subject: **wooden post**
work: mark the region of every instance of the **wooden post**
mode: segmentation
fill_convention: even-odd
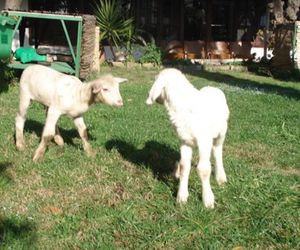
[[[264,53],[263,58],[266,59],[267,59],[267,52],[269,36],[269,32],[270,16],[270,11],[268,5],[266,8],[266,25],[263,31],[264,35]]]
[[[293,48],[295,55],[294,53],[294,58],[293,63],[294,61],[294,67],[299,70],[300,68],[300,21],[296,21],[295,24],[294,31],[293,44]]]
[[[94,53],[93,57],[92,68],[91,66],[92,71],[96,71],[98,72],[100,68],[100,52],[99,48],[100,40],[100,30],[99,26],[96,26],[95,29],[95,42]]]

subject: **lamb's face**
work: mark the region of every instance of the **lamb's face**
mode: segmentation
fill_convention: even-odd
[[[94,85],[93,92],[96,96],[95,98],[95,102],[99,102],[112,106],[120,107],[123,106],[123,102],[119,89],[119,83],[126,81],[127,81],[127,79],[115,77],[109,75],[100,78],[96,80]]]

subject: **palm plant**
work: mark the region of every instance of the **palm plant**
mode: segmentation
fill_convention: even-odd
[[[94,15],[95,13],[97,23],[100,28],[100,42],[106,40],[111,50],[114,57],[115,55],[113,49],[113,45],[118,48],[121,43],[125,40],[132,31],[133,23],[133,17],[125,17],[127,16],[125,12],[121,7],[121,6],[117,0],[95,0]]]

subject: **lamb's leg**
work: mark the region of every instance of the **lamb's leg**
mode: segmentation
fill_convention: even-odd
[[[210,157],[212,146],[212,142],[205,141],[201,141],[201,143],[198,143],[199,151],[199,158],[200,156],[199,162],[197,166],[197,172],[201,180],[202,184],[202,199],[205,207],[208,208],[213,208],[214,206],[214,195],[211,188],[210,182],[211,168]]]
[[[227,178],[225,172],[223,164],[223,144],[225,137],[225,135],[221,135],[221,136],[214,140],[213,150],[212,151],[215,159],[216,169],[215,177],[218,184],[221,185],[227,182]]]
[[[30,98],[26,96],[27,95],[21,93],[20,98],[19,110],[16,116],[15,123],[16,142],[16,146],[18,150],[22,150],[25,148],[24,135],[23,133],[27,110],[30,104]]]
[[[89,142],[88,141],[88,135],[86,126],[84,122],[83,117],[79,116],[81,117],[74,118],[74,123],[78,130],[80,136],[83,142],[83,147],[86,153],[89,157],[95,155],[95,153],[92,148]]]
[[[181,166],[180,162],[177,162],[175,168],[173,172],[173,176],[177,179],[181,178],[180,177],[181,170]]]
[[[62,146],[64,145],[64,141],[60,133],[57,124],[55,128],[55,133],[54,140],[57,145]]]
[[[181,154],[181,158],[179,163],[177,167],[177,174],[179,174],[180,181],[179,183],[179,187],[177,195],[177,202],[180,203],[185,203],[187,200],[189,195],[188,190],[188,182],[191,166],[192,153],[192,149],[190,146],[186,145],[182,145],[180,149]]]
[[[52,140],[54,138],[55,132],[55,127],[58,120],[61,114],[57,111],[54,109],[53,109],[50,107],[48,111],[45,125],[43,131],[41,141],[38,147],[35,152],[33,159],[35,161],[36,161],[42,158],[44,154],[47,147],[48,142]]]
[[[56,124],[55,128],[55,132],[54,141],[57,145],[62,146],[64,145],[64,141],[60,134],[57,124]],[[49,108],[46,106],[44,106],[46,112],[46,116],[47,118],[48,110]]]

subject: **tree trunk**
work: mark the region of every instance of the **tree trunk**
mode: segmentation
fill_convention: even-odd
[[[293,63],[290,54],[291,49],[292,51],[293,34],[294,28],[293,24],[283,24],[281,25],[277,25],[277,26],[274,31],[275,39],[273,54],[274,56],[272,60],[272,65],[274,68],[278,68],[284,70],[292,69],[293,67]]]
[[[292,48],[294,27],[294,23],[297,19],[298,14],[300,5],[300,0],[289,0],[285,2],[281,0],[269,0],[268,6],[271,13],[273,13],[275,24],[273,32],[274,40],[274,46],[272,64],[273,67],[283,69],[293,69],[293,63],[290,54]]]
[[[5,9],[20,10],[21,8],[22,0],[5,0],[4,10]]]

